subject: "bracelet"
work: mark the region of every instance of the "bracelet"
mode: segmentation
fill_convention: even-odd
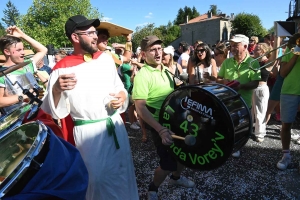
[[[48,82],[49,81],[47,80],[42,83],[44,84]]]

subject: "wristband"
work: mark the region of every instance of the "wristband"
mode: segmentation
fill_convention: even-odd
[[[42,83],[44,84],[48,82],[49,81],[47,80]]]

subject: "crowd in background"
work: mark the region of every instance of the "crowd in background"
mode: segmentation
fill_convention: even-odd
[[[298,55],[289,52],[294,51],[289,47],[283,45],[276,51],[271,51],[276,48],[273,35],[266,35],[263,39],[256,36],[247,37],[241,34],[234,35],[227,41],[218,41],[214,44],[207,44],[199,38],[191,45],[183,41],[177,47],[169,46],[163,47],[160,39],[155,36],[148,36],[142,39],[141,45],[133,52],[131,41],[131,34],[126,36],[126,44],[114,44],[107,46],[110,35],[108,30],[99,28],[92,22],[86,31],[76,19],[87,21],[83,16],[75,16],[74,21],[70,20],[66,23],[75,23],[75,25],[66,28],[66,34],[76,49],[70,55],[62,50],[55,52],[54,57],[56,64],[54,68],[44,65],[44,57],[47,49],[41,44],[25,34],[18,27],[9,27],[8,31],[12,31],[16,34],[0,37],[0,50],[6,55],[6,60],[3,65],[8,67],[21,62],[17,57],[10,54],[13,50],[12,44],[18,44],[21,60],[24,61],[23,45],[19,44],[21,40],[15,38],[22,37],[38,52],[30,58],[33,60],[29,68],[25,68],[21,75],[29,72],[34,74],[40,85],[47,91],[52,90],[45,99],[45,109],[56,119],[62,119],[62,124],[69,113],[73,116],[76,135],[74,143],[79,145],[89,172],[93,184],[99,184],[99,176],[91,177],[98,171],[95,167],[106,168],[90,160],[89,154],[91,145],[85,143],[86,130],[82,124],[93,124],[96,120],[87,120],[75,119],[96,112],[93,108],[88,112],[79,109],[80,101],[73,90],[76,86],[82,89],[85,84],[81,82],[77,83],[77,78],[85,75],[84,69],[80,68],[81,64],[90,67],[91,60],[97,60],[99,66],[91,68],[96,72],[105,74],[107,69],[99,70],[101,63],[114,68],[107,75],[111,84],[118,88],[114,96],[116,101],[112,105],[115,110],[124,107],[126,98],[129,102],[128,108],[123,109],[128,116],[121,114],[124,122],[129,118],[130,128],[142,132],[142,142],[148,142],[147,130],[154,134],[155,143],[160,160],[160,165],[155,171],[154,179],[149,186],[149,198],[157,199],[157,190],[168,174],[172,173],[170,183],[187,187],[194,187],[195,183],[180,175],[184,167],[167,156],[161,145],[172,145],[172,132],[158,123],[158,112],[165,97],[178,87],[185,85],[212,84],[222,84],[226,85],[234,81],[238,83],[232,88],[240,94],[248,108],[254,123],[253,132],[254,140],[261,143],[265,140],[267,124],[272,116],[277,122],[282,121],[281,137],[283,157],[277,164],[278,169],[285,170],[291,161],[289,146],[292,138],[300,145],[300,135],[291,135],[292,124],[298,112],[300,89],[295,83],[297,74]],[[0,81],[0,107],[5,108],[17,104],[21,104],[29,97],[21,94],[10,95],[5,92],[8,88],[3,77]],[[126,132],[119,118],[115,117],[116,112],[112,111],[107,118],[96,121],[99,122],[106,121],[97,131],[107,131],[116,138],[115,132]],[[132,165],[127,168],[129,177],[122,176],[123,180],[134,178]],[[132,164],[131,155],[127,156],[113,155],[118,159],[123,159]],[[98,89],[95,85],[110,87],[100,80],[95,80],[94,90]],[[62,106],[60,111],[56,110],[62,102],[66,101],[70,106],[69,110]],[[97,105],[88,90],[83,90],[90,98],[88,103]],[[89,187],[89,194],[91,199],[94,193],[98,193],[98,188]],[[120,148],[118,140],[114,139],[113,146],[114,150]],[[125,146],[125,151],[129,150],[129,143],[122,140],[120,144]],[[287,38],[278,38],[279,43],[283,44],[287,42]],[[102,139],[96,132],[89,128],[95,138]],[[87,41],[97,45],[90,48],[83,41]],[[66,90],[71,100],[60,94]],[[63,66],[71,63],[77,63],[74,68]],[[231,156],[240,157],[240,151],[235,151]],[[137,197],[137,191],[130,187],[133,196]],[[111,195],[111,188],[107,187],[107,197]],[[62,76],[60,72],[65,70],[70,73]],[[166,81],[173,77],[173,85]],[[103,111],[110,110],[105,103]],[[71,70],[78,70],[76,76]],[[162,73],[162,69],[166,69],[168,73]],[[81,61],[77,62],[79,54]],[[6,114],[2,108],[2,115]],[[94,73],[91,77],[97,77]],[[100,97],[103,94],[98,91]],[[117,181],[118,177],[112,178]],[[121,88],[120,79],[123,84]],[[99,153],[103,150],[99,148]]]

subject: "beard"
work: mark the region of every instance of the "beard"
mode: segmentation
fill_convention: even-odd
[[[80,37],[79,38],[79,43],[82,49],[87,52],[91,54],[92,54],[98,51],[98,48],[95,44],[95,47],[94,47],[89,43],[84,40]],[[95,42],[97,42],[96,40]]]

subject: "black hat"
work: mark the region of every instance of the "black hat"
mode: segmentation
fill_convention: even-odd
[[[88,26],[91,25],[91,26],[98,27],[100,24],[100,20],[98,19],[94,19],[88,20],[85,16],[79,15],[75,15],[77,16],[73,16],[68,19],[65,25],[65,32],[67,37],[70,38],[71,34],[73,33],[75,29]]]

